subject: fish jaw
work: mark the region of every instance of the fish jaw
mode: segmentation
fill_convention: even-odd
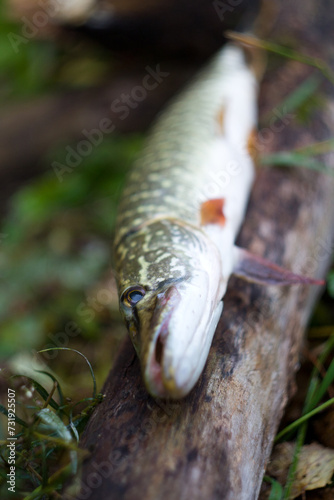
[[[125,261],[116,269],[118,286],[120,297],[120,309],[127,326],[132,342],[140,360],[142,373],[147,390],[153,397],[173,398],[177,399],[186,395],[196,383],[204,366],[222,307],[220,303],[226,289],[227,278],[223,272],[222,255],[217,245],[203,230],[173,219],[162,219],[142,228],[129,238],[127,246],[130,250]],[[145,291],[141,299],[131,306],[123,301],[127,290],[138,287]],[[139,254],[140,258],[134,258]]]
[[[215,287],[211,286],[210,277],[205,270],[197,270],[195,274],[189,279],[171,287],[157,299],[157,303],[151,324],[154,332],[150,337],[150,342],[148,346],[143,345],[143,354],[146,350],[147,355],[142,357],[142,368],[145,384],[151,395],[155,397],[178,399],[187,395],[197,382],[205,365],[216,327],[219,320],[223,305],[218,293],[218,279]],[[141,332],[141,338],[145,340],[145,332]]]

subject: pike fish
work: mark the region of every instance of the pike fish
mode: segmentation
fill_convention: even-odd
[[[194,80],[170,105],[162,114],[153,127],[145,146],[129,177],[120,202],[115,235],[115,267],[121,311],[135,349],[140,359],[144,382],[150,394],[155,397],[182,398],[194,387],[205,365],[215,330],[223,308],[223,299],[231,273],[235,273],[255,282],[270,284],[315,283],[321,282],[294,274],[235,246],[234,242],[244,218],[248,199],[254,178],[254,165],[249,149],[257,122],[257,103],[258,81],[254,67],[249,62],[243,49],[235,44],[228,44],[216,55]]]

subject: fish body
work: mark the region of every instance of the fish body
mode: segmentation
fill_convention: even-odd
[[[141,155],[136,162],[126,184],[120,204],[115,237],[115,269],[120,298],[120,308],[139,358],[146,387],[153,396],[179,398],[185,396],[195,385],[204,367],[216,327],[223,308],[223,298],[230,275],[237,268],[243,276],[262,281],[261,267],[266,268],[264,283],[273,274],[271,283],[281,279],[281,269],[257,258],[255,262],[248,252],[236,249],[234,242],[244,218],[247,202],[254,177],[254,165],[248,150],[257,122],[257,78],[241,47],[231,44],[223,48],[201,72],[190,86],[179,95],[162,114],[151,131]]]
[[[134,345],[141,361],[144,378],[148,390],[155,396],[181,397],[188,393],[196,382],[204,366],[216,326],[222,310],[222,300],[233,265],[233,244],[243,218],[254,175],[254,167],[247,149],[247,143],[256,124],[256,106],[257,84],[256,77],[248,66],[242,49],[230,44],[222,50],[162,115],[153,128],[145,146],[130,175],[120,203],[115,242],[116,275],[121,297],[120,306]],[[219,223],[203,220],[203,206],[213,198],[217,206]]]

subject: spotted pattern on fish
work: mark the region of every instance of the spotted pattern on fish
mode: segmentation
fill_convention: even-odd
[[[153,127],[144,147],[129,176],[120,202],[116,226],[114,247],[116,278],[120,296],[120,308],[135,348],[139,356],[146,386],[152,395],[159,396],[183,397],[192,387],[203,369],[214,332],[222,310],[222,300],[233,265],[233,244],[243,218],[254,174],[253,164],[247,150],[247,141],[251,130],[256,123],[256,105],[257,83],[240,47],[230,46],[221,51],[203,70],[190,86],[177,97],[161,115]]]
[[[193,256],[194,250],[202,251],[203,245],[203,237],[201,233],[191,226],[184,225],[178,221],[166,218],[154,221],[131,234],[122,242],[118,245],[116,252],[116,260],[123,262],[122,266],[118,270],[118,277],[125,286],[135,283],[153,283],[153,288],[158,286],[159,282],[171,279],[171,267],[173,270],[173,277],[176,281],[182,276],[186,276],[188,268],[187,263]],[[138,260],[140,270],[138,275],[138,269],[133,266],[133,260]],[[174,244],[171,248],[171,240]]]
[[[119,208],[115,243],[116,248],[122,238],[135,227],[148,220],[158,217],[174,217],[195,225],[199,223],[202,188],[208,181],[208,167],[206,159],[210,153],[210,148],[217,134],[217,111],[224,106],[224,87],[221,83],[222,79],[220,64],[220,55],[199,76],[189,89],[176,100],[160,118],[153,129],[140,158],[136,162],[128,179]],[[123,240],[123,258],[127,258],[124,250],[127,246]]]

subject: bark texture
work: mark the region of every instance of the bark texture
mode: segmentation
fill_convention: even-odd
[[[184,400],[173,402],[154,400],[147,394],[142,384],[139,365],[130,342],[126,341],[104,386],[105,399],[92,416],[81,443],[92,453],[83,466],[82,489],[77,499],[167,500],[188,499],[252,500],[257,498],[266,464],[285,405],[293,390],[294,377],[299,361],[305,327],[320,289],[313,286],[263,287],[232,278],[224,302],[224,310],[216,332],[206,367],[196,387]],[[238,244],[291,270],[319,278],[324,277],[332,256],[334,231],[333,210],[334,181],[332,177],[300,169],[262,169],[257,177],[246,218]],[[328,93],[326,106],[316,112],[306,124],[298,122],[297,115],[278,118],[276,110],[283,97],[309,75],[310,69],[294,61],[281,61],[279,68],[270,72],[263,85],[261,104],[263,110],[270,118],[259,134],[259,150],[285,150],[332,137],[334,130],[334,103]],[[327,57],[326,48],[333,23],[333,9],[320,2],[298,0],[294,4],[284,0],[282,11],[277,21],[276,33],[300,40],[304,51]],[[328,166],[334,167],[333,156],[329,155],[324,159]]]

